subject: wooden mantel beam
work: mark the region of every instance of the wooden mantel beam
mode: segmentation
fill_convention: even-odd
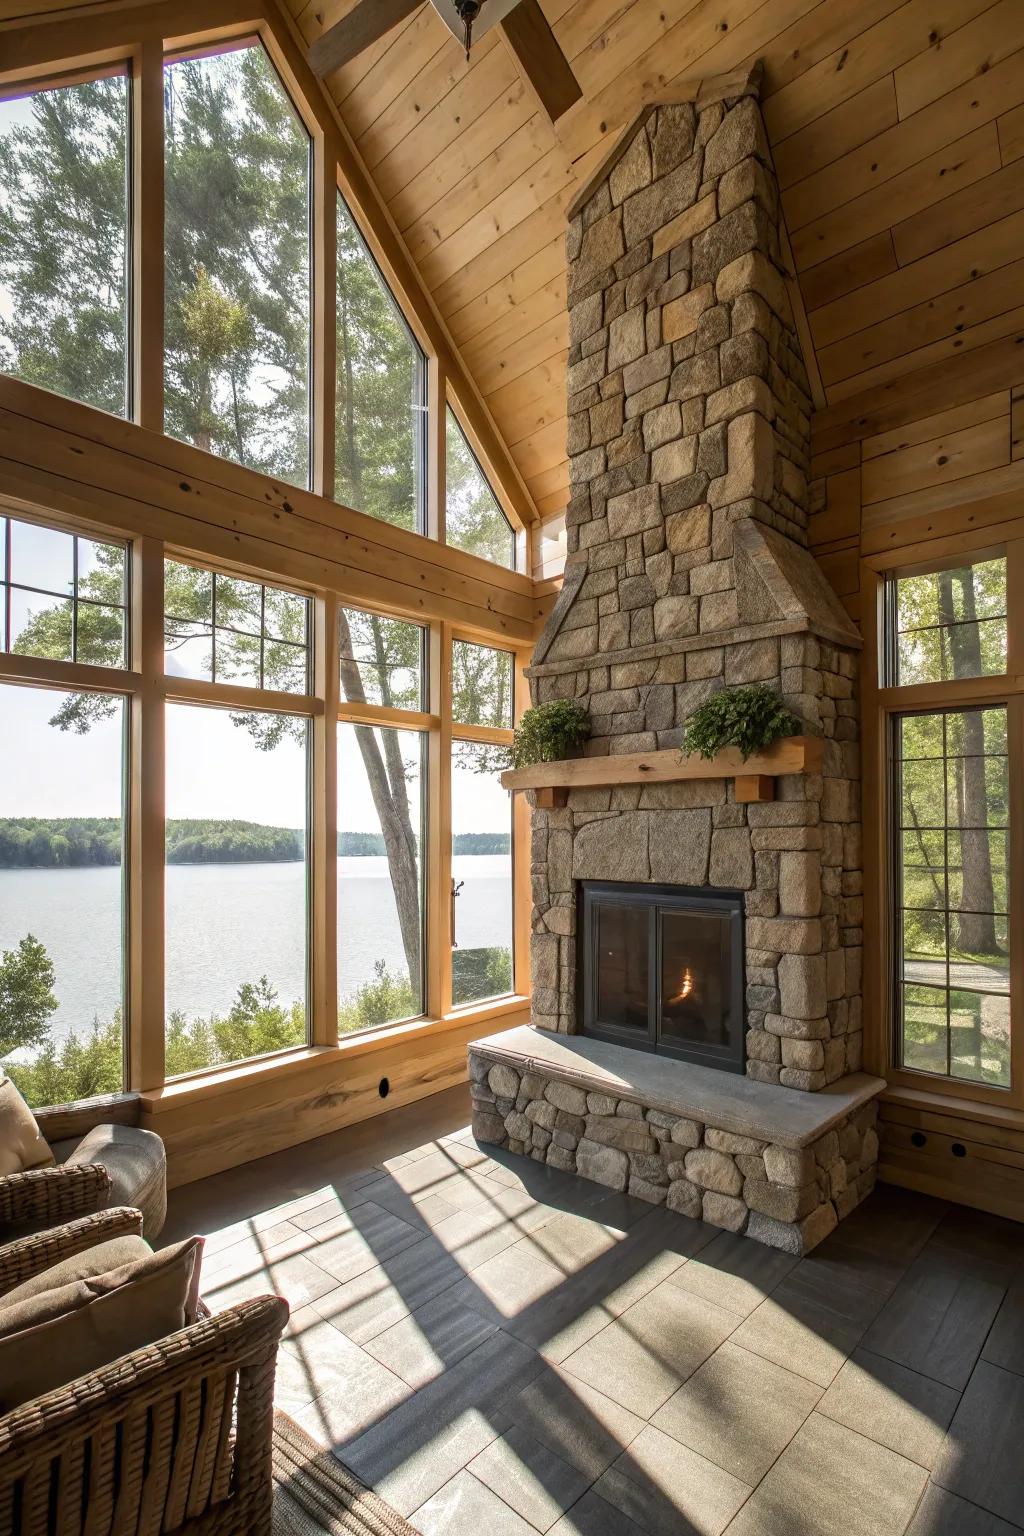
[[[744,759],[737,748],[728,748],[709,759],[672,748],[647,753],[597,756],[535,764],[525,768],[509,770],[500,776],[503,787],[510,790],[536,790],[537,804],[543,808],[564,807],[569,790],[577,788],[731,778],[737,782],[737,800],[748,802],[774,799],[774,779],[782,775],[818,773],[821,769],[825,745],[823,737],[796,736],[782,739],[769,748]]]

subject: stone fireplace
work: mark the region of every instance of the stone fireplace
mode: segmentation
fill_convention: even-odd
[[[571,485],[564,584],[528,669],[534,702],[570,697],[586,702],[593,723],[587,754],[617,756],[681,747],[685,717],[720,687],[766,681],[823,745],[820,771],[777,778],[774,799],[748,804],[728,778],[571,789],[564,807],[533,810],[531,855],[533,1036],[547,1039],[535,1060],[556,1062],[576,1091],[545,1098],[544,1069],[519,1074],[509,1113],[481,1063],[509,1063],[494,1039],[473,1048],[471,1070],[483,1136],[629,1189],[741,1231],[756,1210],[761,1239],[804,1250],[868,1191],[875,1173],[874,1096],[882,1084],[861,1074],[861,856],[856,678],[860,638],[807,547],[809,430],[811,406],[782,257],[779,200],[753,74],[643,112],[571,208],[567,244],[570,335],[568,402]],[[706,1018],[687,1006],[698,977],[664,975],[666,927],[659,896],[732,905],[729,947],[719,920],[717,1001],[705,993]],[[660,1082],[678,1085],[670,1106],[626,1091],[637,1071],[624,1047],[628,1035],[648,1053],[666,1052]],[[610,901],[619,889],[621,912],[602,993],[592,909],[598,890]],[[802,1193],[778,1195],[764,1161],[775,1134]],[[684,1101],[689,1106],[683,1156],[669,1114]],[[538,1119],[520,1102],[528,1076],[542,1109]],[[572,1097],[574,1126],[556,1124]],[[631,1134],[614,1122],[645,1119]]]

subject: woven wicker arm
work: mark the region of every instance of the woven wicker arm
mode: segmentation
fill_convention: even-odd
[[[83,1164],[78,1165],[45,1167],[0,1177],[0,1235],[16,1235],[19,1229],[36,1229],[59,1224],[103,1208],[108,1201],[111,1184],[109,1175],[101,1164]]]
[[[34,1235],[22,1237],[0,1248],[0,1299],[17,1286],[41,1273],[50,1267],[113,1238],[129,1234],[142,1235],[142,1217],[140,1212],[126,1207],[115,1207],[80,1218],[72,1222]]]
[[[22,1536],[71,1527],[88,1498],[87,1528],[119,1536],[158,1532],[173,1536],[271,1536],[272,1446],[274,1371],[278,1341],[288,1315],[287,1302],[270,1296],[240,1303],[24,1405],[0,1418],[0,1530]]]

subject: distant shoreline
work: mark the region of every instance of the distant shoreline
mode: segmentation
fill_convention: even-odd
[[[122,823],[116,818],[0,818],[0,870],[61,870],[121,866]],[[167,822],[167,866],[238,865],[272,863],[303,863],[305,834],[299,830],[243,821],[171,820]],[[457,833],[453,840],[453,853],[458,856],[509,854],[511,845],[508,833]],[[387,852],[382,834],[343,830],[338,835],[338,857],[385,857]]]

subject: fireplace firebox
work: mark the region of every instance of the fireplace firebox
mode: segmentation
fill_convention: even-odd
[[[585,1034],[741,1074],[745,1068],[745,1023],[743,899],[739,893],[676,886],[587,881],[581,883],[579,937],[579,1024]]]

